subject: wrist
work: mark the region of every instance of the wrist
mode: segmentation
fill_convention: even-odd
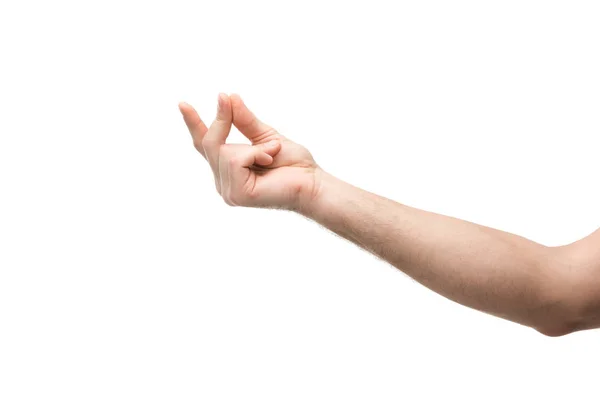
[[[306,217],[313,219],[317,218],[319,214],[323,213],[328,200],[335,191],[336,186],[339,189],[341,185],[341,181],[332,175],[317,167],[314,172],[314,178],[312,187],[307,192],[303,199],[299,202],[299,206],[295,211]]]

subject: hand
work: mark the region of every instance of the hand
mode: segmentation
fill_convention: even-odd
[[[186,103],[180,103],[179,108],[193,139],[194,146],[208,161],[213,171],[217,191],[228,205],[235,206],[278,208],[297,210],[306,206],[315,196],[318,190],[321,171],[308,150],[281,135],[273,128],[259,120],[246,106],[238,95],[228,95],[221,93],[218,98],[218,109],[216,118],[208,129],[193,107]],[[232,124],[245,136],[250,140],[251,144],[230,144],[226,143]]]

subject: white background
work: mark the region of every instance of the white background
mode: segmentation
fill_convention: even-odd
[[[239,92],[256,114],[287,136],[309,148],[322,168],[353,184],[409,205],[504,229],[550,246],[569,243],[594,231],[600,225],[597,137],[600,131],[600,7],[595,1],[367,1],[361,2],[198,1],[126,2],[2,1],[0,9],[0,399],[197,399],[596,398],[600,332],[588,331],[557,338],[459,306],[418,285],[402,273],[302,217],[283,211],[230,208],[217,196],[208,166],[194,148],[176,107],[182,99],[196,106],[208,123],[215,116],[217,92]],[[237,131],[231,140],[243,140]]]

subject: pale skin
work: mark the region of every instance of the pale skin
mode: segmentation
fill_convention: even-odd
[[[291,210],[311,219],[383,259],[427,287],[458,303],[535,329],[548,336],[559,336],[581,330],[600,327],[600,229],[576,242],[563,246],[549,247],[510,233],[451,217],[417,209],[366,191],[334,177],[319,167],[307,149],[283,136],[255,116],[238,96],[220,93],[217,115],[210,127],[206,126],[193,107],[183,102],[179,107],[197,150],[208,162],[214,174],[216,190],[228,205],[235,206],[274,208]],[[250,144],[227,144],[226,140],[233,125],[249,140]]]

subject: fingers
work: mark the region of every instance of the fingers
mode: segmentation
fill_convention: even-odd
[[[272,164],[275,157],[281,149],[280,135],[272,128],[258,120],[246,106],[238,95],[227,96],[221,92],[218,97],[217,116],[208,129],[193,107],[186,103],[180,103],[179,108],[186,124],[191,134],[196,148],[208,161],[214,174],[216,188],[219,194],[228,199],[232,190],[235,198],[240,197],[249,180],[256,176],[249,168],[254,165],[266,167]],[[233,123],[242,133],[251,140],[254,146],[225,144]]]
[[[222,177],[219,176],[219,164],[220,149],[225,143],[230,131],[232,123],[232,117],[231,104],[228,96],[220,92],[218,98],[217,115],[207,132],[202,140],[202,147],[213,172],[215,180],[216,191],[220,194],[222,193]]]
[[[251,205],[257,194],[253,190],[256,174],[249,168],[254,165],[267,166],[273,163],[273,156],[280,150],[281,146],[280,142],[275,140],[271,142],[255,146],[243,145],[228,145],[230,154],[224,154],[219,161],[219,173],[221,185],[221,194],[226,203],[230,205]]]
[[[248,146],[246,151],[238,153],[234,158],[229,158],[229,176],[228,189],[225,194],[224,200],[231,205],[250,205],[253,195],[253,180],[257,177],[247,168],[256,163],[266,165],[270,164],[273,160],[271,156],[263,152],[262,149]]]
[[[269,164],[262,164],[258,162],[256,162],[257,164],[262,165],[268,165],[273,161],[272,158],[273,157],[278,154],[281,149],[281,142],[277,140],[270,140],[272,141],[258,145],[253,146],[257,148],[258,148],[263,152],[268,155],[271,156],[271,162],[269,162]]]
[[[253,146],[255,150],[255,157],[253,161],[249,158],[242,163],[242,167],[249,167],[254,164],[262,166],[267,166],[273,164],[273,157],[280,151],[281,147],[280,141],[275,140],[259,145]]]
[[[235,94],[230,95],[233,114],[233,122],[237,129],[249,139],[254,144],[268,141],[274,136],[278,134],[273,128],[259,120],[247,107],[239,95]]]
[[[217,114],[215,119],[211,125],[203,139],[202,146],[209,157],[215,157],[219,147],[225,143],[230,131],[232,123],[232,109],[230,99],[226,94],[220,93],[218,97],[218,101]]]
[[[188,129],[193,139],[194,147],[205,157],[203,146],[202,148],[202,141],[208,129],[204,123],[201,119],[196,111],[192,106],[182,101],[179,105],[179,109],[182,115]]]

